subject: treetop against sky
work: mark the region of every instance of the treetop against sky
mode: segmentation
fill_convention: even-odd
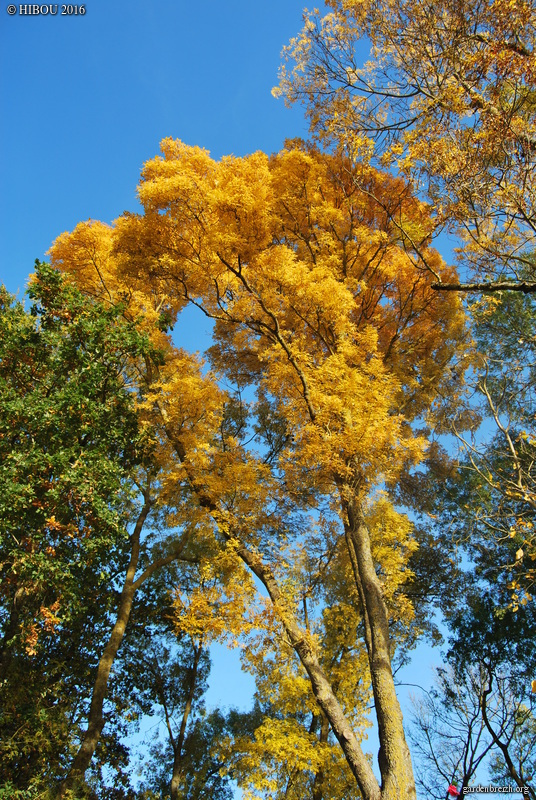
[[[2,279],[11,291],[22,290],[36,257],[43,258],[55,236],[84,219],[95,218],[110,222],[126,209],[136,210],[135,188],[142,163],[157,152],[160,140],[169,135],[209,149],[215,158],[228,153],[242,155],[259,149],[269,153],[281,149],[285,137],[304,136],[307,129],[300,109],[288,109],[270,95],[277,78],[281,48],[302,24],[302,0],[276,0],[267,5],[238,0],[226,5],[210,0],[197,4],[160,0],[156,3],[92,0],[83,16],[9,16],[4,8],[0,17],[1,180],[2,184],[0,220]]]

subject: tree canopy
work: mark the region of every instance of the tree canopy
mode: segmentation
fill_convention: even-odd
[[[460,237],[458,257],[465,274],[464,288],[481,291],[516,289],[526,293],[536,291],[533,266],[535,202],[534,170],[535,124],[535,58],[536,18],[533,4],[529,1],[443,0],[435,4],[403,0],[386,0],[381,3],[328,0],[326,15],[315,12],[307,15],[302,33],[285,48],[289,66],[282,69],[279,91],[291,102],[304,102],[313,132],[322,140],[344,147],[357,158],[373,158],[408,177],[431,202],[435,230],[448,229]],[[357,44],[370,42],[370,56],[364,65],[358,63]],[[437,275],[437,288],[447,288],[448,282]],[[422,257],[422,268],[434,270]],[[462,288],[459,282],[451,282],[451,288]]]
[[[270,159],[262,154],[213,162],[207,152],[165,139],[160,156],[145,165],[139,190],[145,213],[124,215],[111,228],[85,223],[59,238],[50,252],[52,264],[75,277],[81,286],[100,296],[134,292],[135,302],[158,304],[172,319],[190,302],[215,321],[210,371],[203,375],[196,370],[186,384],[185,373],[192,369],[183,353],[172,351],[148,393],[177,464],[167,479],[168,492],[185,480],[201,513],[207,515],[219,541],[261,581],[272,602],[275,615],[307,675],[316,701],[329,721],[359,787],[366,797],[391,797],[415,790],[390,663],[395,640],[390,641],[389,620],[412,617],[411,605],[402,595],[407,561],[414,548],[409,521],[393,505],[388,494],[401,475],[424,458],[427,428],[436,425],[433,405],[441,393],[456,393],[449,365],[463,343],[464,317],[458,298],[433,292],[431,275],[416,268],[410,243],[389,211],[382,211],[369,195],[381,196],[416,230],[426,230],[427,210],[402,181],[338,155],[326,155],[295,142]],[[319,640],[325,594],[324,582],[332,559],[344,561],[368,667],[380,733],[382,791],[353,730],[354,711],[339,699]],[[237,427],[225,430],[226,409],[232,406],[232,391],[252,393]],[[182,422],[185,405],[191,409],[203,405],[203,418],[189,431]],[[436,252],[426,250],[437,271],[449,273]],[[313,604],[306,614],[302,609],[308,594]],[[316,564],[304,555],[316,551]],[[221,388],[222,379],[233,391]]]

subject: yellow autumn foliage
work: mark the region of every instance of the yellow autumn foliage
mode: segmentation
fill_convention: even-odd
[[[429,212],[405,183],[340,154],[326,155],[300,142],[290,142],[280,154],[213,160],[207,151],[166,138],[160,155],[144,164],[138,195],[144,212],[124,215],[110,227],[88,222],[56,240],[50,259],[92,294],[124,302],[126,314],[147,329],[160,351],[159,361],[138,364],[140,415],[154,437],[154,456],[159,466],[159,501],[195,553],[195,582],[173,587],[173,619],[176,630],[206,644],[215,640],[244,645],[244,663],[254,674],[266,714],[254,736],[241,741],[229,758],[247,770],[246,790],[274,797],[290,779],[296,800],[316,779],[335,797],[352,797],[356,783],[371,786],[376,780],[360,744],[368,724],[365,711],[372,694],[381,711],[385,753],[383,780],[391,786],[412,786],[411,768],[403,767],[405,740],[389,663],[389,618],[410,625],[413,612],[402,591],[414,545],[409,520],[393,507],[386,489],[425,455],[427,437],[413,429],[415,421],[436,424],[434,400],[458,392],[448,365],[461,346],[465,318],[457,297],[433,292],[430,273],[420,267],[413,240],[417,236],[435,273],[452,274],[429,245]],[[180,327],[185,305],[196,304],[213,322],[212,346],[204,360],[177,347],[163,329],[171,322]]]

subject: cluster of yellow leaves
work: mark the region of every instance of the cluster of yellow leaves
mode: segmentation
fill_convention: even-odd
[[[280,720],[267,717],[255,732],[254,741],[242,737],[238,738],[233,747],[234,752],[240,753],[239,759],[235,754],[233,766],[245,798],[252,800],[276,799],[282,797],[281,787],[286,785],[290,790],[289,798],[297,799],[301,790],[303,797],[307,790],[303,783],[304,775],[314,773],[320,768],[328,764],[335,748],[331,745],[319,742],[316,736],[298,725],[293,719]]]
[[[353,797],[355,790],[352,777],[336,743],[328,734],[328,729],[312,692],[310,682],[274,620],[274,627],[251,639],[243,654],[244,665],[256,678],[256,700],[264,711],[264,717],[252,735],[242,735],[227,743],[225,751],[226,763],[246,797],[257,800],[261,797],[299,799],[309,794],[316,776],[322,775],[323,791],[333,798]],[[345,612],[355,621],[355,607],[339,605],[323,611],[324,634],[319,630],[311,644],[322,651],[322,660],[346,713],[352,721],[360,739],[365,737],[365,731],[370,724],[362,714],[370,698],[366,655],[360,647],[351,647],[355,641],[355,628],[349,640],[345,639],[348,628]]]
[[[515,578],[509,583],[509,588],[512,592],[512,607],[514,611],[518,609],[519,605],[523,606],[533,600],[532,588],[536,582],[536,536],[536,532],[534,524],[530,519],[518,518],[508,531],[509,538],[515,539],[520,545],[515,554],[515,562],[511,566],[514,571],[522,574],[522,581]]]
[[[254,602],[256,590],[251,577],[240,562],[232,545],[230,544],[209,561],[202,562],[199,567],[196,584],[193,588],[183,592],[179,586],[173,591],[174,626],[179,633],[186,633],[206,646],[217,641],[237,646],[239,638],[247,634],[258,625]]]
[[[405,581],[413,576],[407,569],[407,564],[411,554],[417,549],[418,544],[412,537],[413,525],[407,516],[395,510],[391,502],[383,493],[379,493],[372,504],[366,515],[367,522],[371,535],[373,554],[376,562],[381,565],[382,583],[384,595],[391,604],[396,593],[396,614],[407,622],[411,620],[413,613],[410,602],[400,591]]]
[[[150,334],[156,345],[164,345],[166,339],[159,330],[158,323],[162,311],[166,309],[164,295],[147,292],[142,288],[137,290],[122,281],[118,268],[118,260],[114,252],[115,228],[92,219],[78,224],[72,232],[66,232],[57,237],[48,253],[51,265],[61,270],[72,278],[74,282],[88,294],[102,302],[125,302],[125,313],[130,320],[135,320],[139,326]]]

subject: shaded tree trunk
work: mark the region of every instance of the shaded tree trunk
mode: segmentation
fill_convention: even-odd
[[[179,793],[183,774],[182,763],[183,749],[187,725],[191,710],[194,697],[197,679],[199,664],[202,652],[202,648],[199,644],[196,648],[194,645],[194,661],[191,668],[186,701],[182,717],[178,738],[175,740],[172,734],[169,724],[168,729],[174,754],[174,759],[171,784],[171,800],[180,800]]]
[[[60,785],[58,793],[58,798],[64,798],[83,777],[90,764],[99,740],[104,724],[103,709],[111,668],[124,636],[130,615],[135,592],[139,583],[134,581],[139,560],[141,532],[152,505],[148,492],[131,537],[131,554],[120,599],[115,623],[108,642],[100,659],[94,684],[87,728],[78,751],[67,775]]]
[[[324,786],[325,776],[324,769],[320,766],[315,775],[312,791],[312,800],[324,800]],[[322,715],[319,739],[320,743],[327,743],[329,734],[329,722],[327,718]]]

